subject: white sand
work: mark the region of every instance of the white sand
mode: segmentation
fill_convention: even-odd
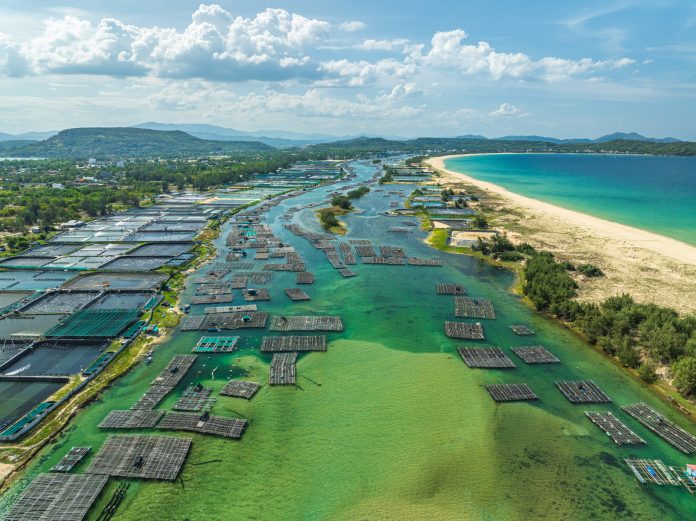
[[[627,243],[636,248],[648,250],[687,264],[696,265],[696,247],[662,235],[628,226],[557,206],[511,192],[504,188],[489,182],[479,180],[461,173],[446,169],[443,160],[462,156],[454,155],[431,158],[425,162],[444,174],[444,180],[466,182],[487,191],[491,191],[516,204],[524,207],[532,211],[551,216],[564,222],[584,229],[609,240]]]

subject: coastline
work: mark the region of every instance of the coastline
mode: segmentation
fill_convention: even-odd
[[[534,246],[548,250],[572,262],[591,262],[599,265],[608,276],[585,282],[578,298],[585,301],[598,301],[610,296],[622,293],[631,293],[637,300],[674,308],[682,312],[696,312],[696,247],[656,233],[632,227],[561,207],[512,192],[500,186],[445,168],[445,160],[464,155],[450,155],[426,159],[425,163],[440,173],[440,183],[447,185],[470,185],[484,192],[486,205],[493,205],[499,210],[504,210],[493,223],[493,227],[505,230],[514,242],[528,242]]]

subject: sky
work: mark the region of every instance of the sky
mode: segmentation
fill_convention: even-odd
[[[16,133],[90,126],[128,126],[150,121],[166,123],[208,123],[246,131],[275,130],[334,135],[434,136],[535,134],[562,138],[595,137],[617,131],[634,131],[650,136],[696,140],[696,0],[519,1],[515,0],[333,0],[279,1],[234,0],[204,3],[181,0],[1,0],[0,5],[0,132]]]

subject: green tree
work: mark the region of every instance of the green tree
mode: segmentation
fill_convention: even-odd
[[[670,371],[673,377],[673,384],[683,395],[696,395],[696,357],[690,357],[692,356],[682,358],[673,364]]]

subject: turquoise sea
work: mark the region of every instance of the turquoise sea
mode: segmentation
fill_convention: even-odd
[[[454,158],[446,161],[447,168],[496,184],[516,193],[623,224],[655,232],[692,244],[696,244],[696,157],[668,157],[580,154],[500,154]]]

